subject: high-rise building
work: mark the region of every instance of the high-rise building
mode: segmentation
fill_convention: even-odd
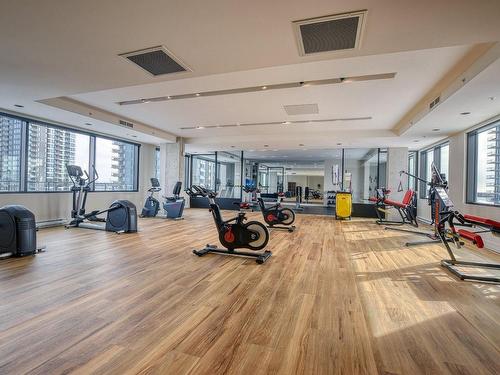
[[[486,184],[486,191],[483,196],[490,202],[497,204],[500,204],[500,126],[497,126],[488,131],[487,138],[487,150],[488,148],[487,157]]]
[[[30,132],[28,151],[28,191],[49,191],[68,190],[69,180],[66,169],[66,164],[74,164],[75,158],[75,133],[61,129],[43,126],[34,124],[30,124],[29,132]]]
[[[115,190],[130,190],[134,188],[134,171],[135,149],[132,145],[121,142],[113,141],[112,155],[112,170],[113,168],[112,176],[114,179]]]
[[[20,157],[22,131],[22,121],[4,116],[0,116],[0,148],[2,151],[0,154],[0,191],[14,191],[19,190],[21,169],[20,171],[21,162]]]

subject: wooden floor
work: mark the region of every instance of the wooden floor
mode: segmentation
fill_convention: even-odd
[[[52,229],[39,231],[39,242],[47,245],[48,251],[35,257],[0,261],[0,374],[138,374],[484,374],[500,374],[500,331],[499,286],[458,281],[437,263],[446,254],[439,245],[408,249],[401,246],[407,238],[401,233],[386,231],[369,221],[336,222],[330,217],[298,215],[296,233],[273,232],[269,246],[274,256],[264,265],[239,258],[210,255],[200,258],[190,253],[193,248],[216,242],[215,230],[208,210],[187,210],[184,221],[141,220],[139,234],[122,235],[82,229]]]

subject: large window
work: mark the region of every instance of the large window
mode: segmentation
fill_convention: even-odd
[[[131,191],[136,190],[136,185],[137,181],[136,174],[137,146],[119,141],[100,138],[96,138],[95,153],[95,170],[100,178],[95,183],[95,191]]]
[[[27,191],[67,191],[69,186],[71,186],[71,182],[66,169],[66,165],[71,164],[77,164],[87,171],[89,164],[90,136],[70,131],[65,129],[47,126],[34,123],[30,123],[29,128],[29,137],[27,159],[28,164],[27,183]]]
[[[416,176],[418,172],[417,169],[417,157],[418,153],[415,151],[410,151],[408,154],[408,173],[412,175]],[[409,176],[408,177],[408,188],[411,189],[416,190],[417,188],[417,181],[415,177]]]
[[[474,203],[494,205],[500,205],[500,121],[474,131],[468,134],[467,198],[467,203]]]
[[[15,192],[21,190],[21,177],[22,143],[23,121],[5,116],[0,115],[0,192]]]
[[[160,178],[160,148],[156,147],[158,148],[155,148],[155,176],[153,176],[159,180]]]
[[[444,179],[448,181],[449,165],[449,143],[445,143],[433,147],[429,149],[420,152],[420,159],[421,163],[420,168],[420,176],[423,180],[430,181],[432,174],[432,164],[434,164],[440,172]],[[428,187],[424,182],[420,182],[420,198],[425,199],[428,194]]]
[[[71,182],[67,174],[66,168],[67,164],[75,164],[92,174],[94,164],[99,174],[99,180],[91,187],[95,190],[109,190],[136,191],[138,187],[138,165],[139,145],[116,140],[112,140],[58,126],[52,125],[0,113],[0,192],[65,192],[70,191]]]

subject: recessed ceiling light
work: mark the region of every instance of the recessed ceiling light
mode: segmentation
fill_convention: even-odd
[[[269,145],[265,144],[264,147],[269,147]]]
[[[20,108],[24,108],[24,105],[16,104],[14,104],[14,106]]]
[[[338,146],[342,145],[342,143],[337,143]]]
[[[137,135],[131,135],[132,138],[137,138]]]
[[[236,147],[233,145],[229,147],[234,148]]]
[[[471,112],[461,112],[460,115],[467,115],[471,114]]]
[[[196,93],[195,96],[199,97],[201,94],[200,93]]]
[[[171,99],[171,96],[167,96],[167,99]]]
[[[301,143],[301,144],[298,145],[302,147],[305,145]]]
[[[437,132],[441,130],[438,128],[433,128],[432,130],[433,132]]]
[[[240,126],[240,123],[236,123],[236,126]]]
[[[490,101],[494,101],[496,98],[497,97],[491,96],[489,98]]]
[[[412,142],[416,142],[415,143],[419,142],[419,140],[415,140]]]
[[[141,102],[144,103],[148,103],[151,102],[147,99],[141,99]]]
[[[203,129],[206,127],[202,126],[196,126],[196,129]]]
[[[87,122],[86,121],[85,125],[90,126],[92,126],[94,124]]]
[[[288,125],[286,124],[291,124],[291,122],[289,121],[285,121],[281,124]]]
[[[266,90],[267,88],[267,86],[262,86],[262,90]]]

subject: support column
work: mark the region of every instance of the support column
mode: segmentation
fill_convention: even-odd
[[[177,181],[181,181],[183,190],[185,187],[184,164],[184,140],[181,138],[177,138],[177,143],[164,143],[160,145],[160,181],[164,195],[170,196]]]
[[[408,167],[408,148],[388,148],[387,159],[387,167],[386,176],[387,180],[385,186],[391,190],[390,199],[397,201],[402,201],[404,195],[408,187],[408,176],[399,174],[401,170],[407,171]],[[387,220],[400,220],[400,216],[395,212],[388,215]],[[403,188],[402,192],[397,192],[400,181]]]

